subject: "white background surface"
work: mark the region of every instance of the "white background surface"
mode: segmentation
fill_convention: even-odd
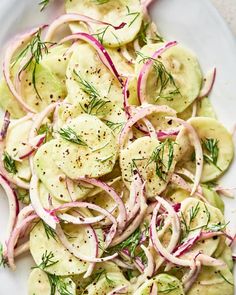
[[[234,34],[235,38],[236,36],[236,0],[211,0],[212,2],[219,11],[222,16],[224,17],[230,28]]]
[[[213,66],[217,66],[217,77],[215,87],[211,97],[219,118],[231,130],[236,122],[236,96],[235,92],[236,80],[235,70],[236,68],[236,46],[235,39],[230,32],[222,19],[208,0],[156,0],[156,3],[152,7],[152,15],[161,33],[169,40],[176,40],[195,51],[199,58],[200,63],[204,72]],[[37,4],[38,1],[26,0],[0,0],[0,22],[1,26],[0,37],[0,44],[3,45],[8,38],[18,32],[26,29],[43,22],[47,19],[52,19],[53,14],[51,9],[47,10],[44,14],[40,13]],[[0,269],[0,295],[27,295],[27,279],[32,261],[28,258],[22,258],[17,260],[17,271],[13,273],[7,269]],[[8,215],[8,210],[7,203],[3,194],[0,194],[0,238],[4,237],[4,232]],[[226,199],[226,212],[227,220],[230,220],[231,227],[236,229],[236,201]],[[224,183],[231,187],[236,186],[236,163],[234,162],[224,179]],[[56,11],[57,16],[60,11]]]

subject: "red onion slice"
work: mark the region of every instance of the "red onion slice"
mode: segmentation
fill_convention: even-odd
[[[56,229],[56,225],[59,221],[57,217],[53,214],[44,209],[40,201],[39,197],[39,193],[38,189],[39,181],[37,176],[33,174],[30,183],[30,191],[29,189],[30,194],[30,198],[32,206],[36,213],[45,223],[51,227],[51,228]]]
[[[80,259],[87,262],[103,262],[114,259],[118,254],[116,253],[110,256],[108,256],[101,258],[97,258],[89,256],[87,256],[79,252],[78,248],[77,248],[71,244],[68,240],[61,227],[59,224],[57,224],[56,229],[56,233],[59,239],[65,248],[72,254],[79,259]],[[98,247],[98,240],[97,242],[94,238],[93,241],[93,245],[96,247]]]
[[[0,174],[0,184],[4,190],[6,194],[8,200],[9,210],[9,217],[7,231],[6,236],[6,240],[9,240],[10,237],[14,227],[19,210],[19,203],[15,192],[10,186],[7,180]]]
[[[16,248],[15,247],[14,253],[14,257],[17,257],[29,251],[30,249],[30,244],[28,240],[27,242],[26,242],[22,244]]]
[[[178,44],[177,43],[176,41],[172,41],[174,42],[169,42],[155,52],[152,56],[143,66],[139,74],[138,79],[138,83],[137,85],[138,97],[141,105],[142,104],[146,102],[146,86],[148,75],[156,59],[163,53],[168,49]]]
[[[86,232],[89,237],[93,236],[92,237],[94,241],[95,239],[96,243],[96,246],[93,248],[94,252],[94,258],[98,257],[99,251],[99,246],[98,248],[99,243],[97,235],[93,227],[91,226],[87,226],[87,228]],[[84,278],[86,279],[87,278],[91,275],[93,271],[96,264],[97,263],[91,262],[93,263],[90,263],[88,268],[86,272],[83,277]]]
[[[123,89],[124,103],[123,101],[124,109],[128,119],[130,118],[131,114],[131,108],[129,104],[128,97],[129,99],[129,89],[128,89],[130,81],[131,80],[130,77],[126,77],[128,78],[126,79],[124,84]]]
[[[74,13],[69,13],[60,16],[55,20],[54,20],[48,28],[48,30],[45,37],[46,42],[51,42],[56,30],[61,26],[68,23],[73,22],[83,22],[87,24],[92,23],[101,25],[105,25],[113,27],[116,30],[122,29],[126,24],[127,23],[122,23],[118,26],[113,26],[112,24],[98,20],[92,18],[85,15],[78,14]]]
[[[82,40],[88,43],[97,51],[100,58],[103,64],[110,70],[113,75],[117,78],[121,85],[123,85],[123,81],[116,68],[110,56],[107,51],[101,43],[95,38],[91,35],[86,33],[77,33],[68,36],[62,39],[59,43],[61,44],[65,43],[69,41],[76,40]]]
[[[154,282],[152,285],[150,292],[150,295],[158,295],[158,288],[156,283]]]
[[[192,263],[190,270],[182,279],[182,282],[184,286],[184,291],[187,293],[196,280],[201,270],[201,263],[198,261],[193,260]]]
[[[127,219],[127,215],[125,206],[122,200],[118,194],[117,194],[113,188],[106,183],[96,179],[92,179],[85,177],[79,177],[78,180],[91,184],[104,190],[107,194],[111,196],[114,201],[117,205],[119,210],[119,214],[117,218],[118,224],[118,231],[121,232],[125,227]]]
[[[34,215],[29,216],[22,221],[22,223],[18,224],[14,229],[8,242],[7,247],[7,256],[9,267],[13,270],[17,269],[16,268],[14,260],[14,250],[15,246],[23,228],[24,228],[30,224],[38,217],[35,213]]]
[[[119,286],[113,289],[113,290],[106,294],[109,295],[113,295],[126,294],[128,291],[128,286]]]
[[[0,141],[2,141],[6,136],[7,132],[10,122],[10,114],[7,110],[4,115],[3,125],[0,132]]]
[[[25,111],[28,112],[35,113],[35,111],[25,102],[23,98],[16,90],[14,84],[11,79],[11,62],[12,58],[17,51],[22,45],[23,44],[27,42],[40,30],[46,27],[47,26],[40,26],[29,31],[24,34],[16,36],[13,41],[8,48],[5,54],[3,65],[3,73],[7,84],[10,91],[15,98]]]
[[[155,263],[154,258],[151,252],[143,245],[141,245],[141,247],[145,254],[147,258],[147,265],[144,270],[144,274],[145,278],[151,278],[153,276],[155,269]]]
[[[119,244],[130,236],[140,225],[146,213],[147,207],[146,201],[142,190],[142,194],[140,194],[140,211],[137,215],[133,220],[129,226],[127,226],[125,231],[118,236],[115,237],[111,244],[111,246],[114,246]],[[144,185],[143,188],[144,190]]]
[[[199,185],[202,173],[203,165],[203,153],[201,143],[197,133],[191,124],[179,118],[173,117],[166,117],[166,118],[177,122],[183,125],[184,129],[185,127],[188,133],[191,137],[190,141],[194,147],[195,151],[196,163],[196,170],[195,174],[193,187],[191,192],[191,196],[195,193]]]
[[[128,136],[128,134],[132,127],[140,120],[153,113],[160,113],[158,112],[165,113],[169,113],[174,115],[177,113],[172,109],[167,106],[147,105],[146,106],[140,107],[138,111],[133,115],[132,115],[123,128],[120,135],[119,140],[119,144],[121,148],[123,147]]]
[[[76,221],[73,217],[73,219],[67,217],[67,221],[69,222],[71,221],[75,221],[75,224],[88,224],[88,221],[92,223],[91,221],[103,219],[106,217],[112,222],[112,226],[109,231],[109,232],[106,237],[105,244],[106,249],[110,244],[116,233],[117,227],[117,222],[113,215],[111,213],[104,209],[94,204],[85,202],[70,202],[72,203],[67,203],[62,205],[56,209],[52,210],[53,215],[54,213],[64,209],[75,208],[87,208],[99,212],[103,215],[101,216],[95,217],[92,219],[93,218],[83,217],[83,220],[81,217],[77,217]],[[65,217],[63,214],[62,216],[65,221]],[[60,219],[60,214],[58,216]]]
[[[159,197],[157,199],[159,203],[156,206],[153,212],[153,214],[150,227],[150,237],[153,245],[155,249],[163,258],[172,263],[178,265],[185,266],[189,266],[191,265],[191,261],[177,258],[172,254],[170,253],[173,251],[177,244],[179,239],[180,231],[179,219],[177,223],[175,219],[174,223],[172,220],[172,237],[174,237],[166,249],[161,243],[158,236],[156,229],[156,225],[157,215],[161,204],[165,206],[165,208],[169,210],[168,213],[172,211],[173,217],[171,218],[174,218],[176,213],[172,207],[163,199]],[[172,250],[170,249],[173,248]]]
[[[199,98],[207,97],[210,93],[214,85],[216,77],[216,69],[215,67],[209,71],[206,76],[204,80],[204,83],[202,88],[199,94]]]
[[[26,149],[22,155],[19,155],[19,159],[22,160],[23,160],[31,156],[44,142],[46,136],[45,134],[41,134],[35,137],[35,138],[31,140],[30,144],[26,147]]]

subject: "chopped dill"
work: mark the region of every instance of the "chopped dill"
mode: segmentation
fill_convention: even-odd
[[[12,174],[16,174],[18,172],[16,166],[16,161],[5,151],[3,155],[3,161],[4,167],[6,170],[8,172]]]

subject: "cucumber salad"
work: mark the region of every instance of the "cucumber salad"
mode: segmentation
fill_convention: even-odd
[[[149,15],[151,0],[65,0],[63,13],[50,24],[35,27],[14,37],[6,48],[3,63],[3,73],[0,85],[0,106],[4,110],[0,126],[0,184],[4,191],[9,204],[9,218],[5,238],[0,247],[0,265],[15,271],[18,256],[28,253],[34,261],[28,281],[28,295],[110,295],[114,294],[155,295],[159,294],[180,295],[234,295],[234,289],[232,245],[235,237],[230,233],[224,215],[223,196],[232,197],[232,191],[219,185],[220,178],[230,166],[234,152],[232,135],[217,119],[209,97],[216,78],[215,67],[203,74],[197,56],[177,40],[168,40],[158,32],[158,28]],[[42,13],[52,1],[45,0],[40,2]]]

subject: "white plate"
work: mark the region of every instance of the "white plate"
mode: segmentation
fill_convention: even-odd
[[[236,78],[235,72],[236,66],[236,42],[226,25],[209,1],[205,0],[158,0],[152,6],[152,15],[154,20],[157,24],[160,31],[165,37],[171,40],[176,40],[190,48],[196,53],[198,57],[203,70],[206,71],[213,66],[217,66],[217,77],[216,84],[212,93],[211,98],[220,120],[231,130],[236,122],[236,98],[235,94]],[[59,15],[61,9],[54,5],[54,10],[50,8],[43,13],[39,13],[38,1],[26,0],[1,0],[0,9],[0,22],[1,26],[0,39],[0,44],[4,44],[9,37],[21,31],[38,24],[47,22],[52,19],[55,14]],[[32,263],[31,258],[22,258],[17,260],[17,271],[13,273],[7,269],[0,269],[0,295],[10,294],[27,295],[27,279]],[[4,238],[4,231],[8,215],[8,207],[3,194],[1,194],[0,203],[0,239]],[[230,227],[236,229],[236,201],[225,199],[226,207],[226,218],[230,223]],[[232,187],[236,186],[236,160],[224,178],[223,183]],[[62,1],[54,1],[60,4]]]

